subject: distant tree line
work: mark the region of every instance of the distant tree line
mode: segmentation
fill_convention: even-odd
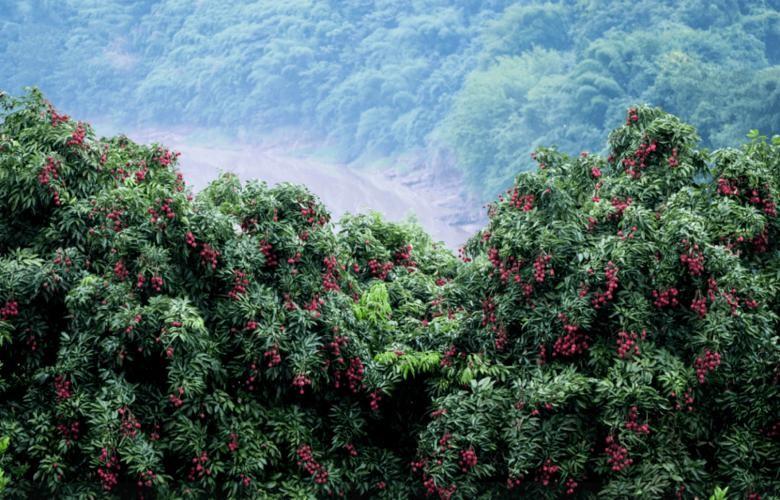
[[[528,154],[537,145],[555,143],[564,151],[602,150],[607,132],[619,124],[614,120],[628,104],[645,101],[693,122],[707,147],[725,146],[752,127],[767,132],[780,130],[780,1],[699,0],[638,2],[625,0],[523,1],[373,0],[294,0],[283,2],[187,2],[175,0],[128,2],[109,0],[98,2],[27,0],[10,5],[0,18],[0,87],[18,92],[24,85],[37,85],[70,112],[95,116],[115,115],[125,123],[188,124],[229,128],[241,126],[263,131],[291,125],[334,140],[346,161],[365,155],[387,155],[432,143],[453,150],[469,185],[486,199],[511,182],[513,174],[529,167]]]

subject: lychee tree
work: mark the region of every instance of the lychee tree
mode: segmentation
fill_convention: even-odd
[[[434,384],[453,377],[469,385],[452,384],[432,400],[432,420],[419,438],[419,454],[413,466],[423,493],[469,498],[507,494],[549,499],[566,495],[643,498],[707,496],[720,483],[742,498],[772,497],[780,491],[780,351],[778,344],[780,233],[776,204],[780,190],[780,138],[768,140],[752,132],[748,145],[709,154],[696,148],[698,140],[692,127],[655,108],[629,108],[625,124],[609,136],[610,156],[606,159],[584,153],[574,158],[548,148],[536,151],[537,172],[519,175],[513,187],[489,207],[490,224],[468,243],[463,259],[469,261],[453,284],[453,303],[464,307],[457,336],[440,341],[441,372]]]
[[[755,135],[740,149],[701,151],[693,128],[656,108],[630,108],[625,125],[610,135],[610,158],[584,154],[573,158],[548,148],[536,152],[537,172],[519,175],[514,186],[489,207],[490,222],[462,251],[460,261],[414,226],[388,223],[375,214],[345,216],[336,226],[318,199],[300,186],[271,186],[224,175],[194,197],[176,168],[178,155],[159,145],[141,146],[123,137],[97,139],[89,126],[58,113],[36,90],[21,98],[3,97],[0,131],[0,435],[12,438],[0,465],[10,479],[7,496],[118,497],[404,497],[479,498],[510,497],[704,497],[721,485],[743,498],[771,498],[780,488],[780,424],[778,324],[780,264],[776,199],[780,193],[780,143]]]
[[[242,186],[234,176],[222,176],[194,199],[176,168],[176,154],[160,146],[140,146],[124,137],[96,139],[90,127],[59,113],[36,91],[20,99],[4,96],[0,144],[0,370],[0,435],[13,437],[0,466],[13,478],[7,493],[12,496],[94,497],[111,494],[165,497],[308,497],[334,494],[403,496],[409,487],[408,463],[416,447],[411,439],[397,439],[400,426],[383,422],[386,406],[398,405],[393,389],[400,377],[372,358],[382,337],[362,334],[377,326],[354,313],[364,293],[381,281],[404,280],[417,286],[416,300],[424,307],[432,300],[437,278],[452,279],[457,261],[415,229],[374,220],[373,224],[394,238],[368,237],[361,250],[391,264],[375,276],[365,255],[342,244],[323,205],[304,188],[285,184],[271,188],[257,181]],[[389,337],[399,333],[393,326],[383,327]],[[342,231],[358,227],[347,220]]]

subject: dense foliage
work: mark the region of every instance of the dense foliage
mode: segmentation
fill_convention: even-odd
[[[4,471],[0,468],[0,494],[4,490],[10,479],[6,476]],[[10,440],[7,436],[0,439],[0,456],[4,454],[9,444]]]
[[[234,177],[223,177],[193,199],[174,167],[177,155],[161,147],[139,146],[122,137],[96,141],[89,126],[57,113],[36,92],[21,102],[5,97],[6,116],[0,134],[0,303],[2,346],[0,434],[11,436],[11,453],[2,461],[13,479],[10,494],[24,496],[46,492],[69,497],[138,490],[168,498],[204,494],[301,497],[317,492],[363,493],[384,490],[392,497],[409,488],[406,459],[414,454],[413,441],[395,439],[407,426],[404,411],[380,421],[382,407],[402,404],[387,394],[395,376],[378,369],[372,358],[389,334],[388,294],[396,308],[426,315],[439,280],[451,278],[457,260],[419,231],[390,225],[371,215],[342,220],[338,239],[324,209],[308,191],[288,184],[272,188],[254,182],[242,187]],[[364,291],[366,281],[393,277],[385,289]],[[384,310],[371,298],[384,292]]]
[[[780,143],[757,136],[742,148],[703,153],[693,128],[654,107],[631,108],[624,124],[610,136],[611,155],[569,157],[550,148],[537,151],[538,172],[520,175],[512,189],[489,208],[490,222],[456,258],[415,227],[387,223],[377,215],[347,216],[334,226],[323,206],[302,187],[240,182],[227,174],[193,198],[176,168],[176,154],[158,145],[140,146],[123,137],[96,139],[89,125],[69,119],[34,92],[18,100],[4,95],[0,145],[0,435],[11,439],[0,466],[11,479],[6,491],[10,496],[277,497],[417,497],[431,494],[443,498],[550,497],[702,497],[721,484],[745,498],[772,498],[780,489],[780,355],[777,311],[780,307],[780,254],[776,200],[780,194]]]
[[[606,497],[657,498],[705,496],[707,485],[729,483],[732,492],[751,498],[780,492],[780,420],[780,350],[778,343],[780,263],[777,205],[780,183],[780,136],[770,144],[756,134],[744,148],[721,150],[708,157],[696,148],[698,141],[693,128],[654,107],[629,108],[625,124],[611,134],[608,159],[586,154],[573,158],[546,148],[535,153],[538,172],[519,176],[513,188],[489,208],[490,224],[468,244],[473,261],[458,279],[469,311],[448,351],[454,367],[471,367],[462,357],[478,355],[489,361],[488,375],[466,389],[443,393],[433,400],[435,418],[420,438],[421,470],[438,485],[454,484],[468,497],[484,490],[482,479],[508,476],[508,485],[539,497],[576,493],[580,487]],[[477,465],[466,473],[456,450],[475,450]],[[446,435],[451,448],[436,445]]]
[[[563,151],[598,150],[624,108],[634,102],[651,102],[696,124],[707,146],[730,145],[748,129],[780,130],[780,4],[775,0],[698,0],[639,2],[624,0],[526,1],[371,0],[301,0],[280,2],[82,1],[23,0],[7,6],[0,17],[0,58],[7,70],[0,74],[0,87],[20,91],[23,85],[39,85],[71,112],[104,118],[105,110],[115,110],[124,125],[136,118],[143,122],[270,129],[291,125],[333,139],[346,159],[367,152],[385,154],[430,144],[453,149],[470,187],[488,199],[504,188],[518,171],[525,169],[529,148],[557,143]]]

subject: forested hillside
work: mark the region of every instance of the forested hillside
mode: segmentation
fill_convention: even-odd
[[[564,151],[602,150],[607,132],[620,123],[616,118],[627,104],[648,101],[694,123],[707,146],[729,145],[753,127],[767,132],[780,129],[780,6],[776,0],[663,1],[595,0],[548,2],[413,0],[376,0],[223,2],[163,0],[154,2],[27,0],[5,4],[0,17],[0,87],[19,93],[23,85],[38,85],[67,111],[93,117],[111,115],[124,123],[185,124],[267,131],[289,126],[334,141],[344,159],[393,154],[421,146],[452,149],[470,187],[484,197],[494,196],[525,166],[529,151],[538,144],[558,144]]]

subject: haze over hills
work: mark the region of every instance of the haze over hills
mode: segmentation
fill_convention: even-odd
[[[283,130],[309,137],[306,156],[315,161],[300,168],[300,180],[317,192],[321,182],[338,182],[342,191],[359,192],[365,179],[348,170],[343,178],[323,178],[321,167],[368,166],[389,168],[397,180],[381,186],[382,191],[423,185],[412,194],[386,193],[394,202],[375,207],[384,211],[408,199],[429,199],[430,214],[417,214],[434,235],[440,223],[457,232],[470,225],[481,201],[491,199],[510,183],[515,173],[532,167],[527,154],[536,146],[556,144],[565,152],[602,151],[607,132],[618,125],[625,106],[640,102],[656,104],[696,125],[706,147],[736,144],[751,127],[767,133],[780,129],[780,1],[700,0],[637,2],[625,0],[526,1],[424,0],[313,0],[233,2],[167,0],[130,2],[119,0],[86,1],[23,0],[4,3],[0,16],[0,87],[18,95],[26,85],[38,85],[58,107],[75,116],[118,124],[127,133],[183,127],[202,128],[201,145],[216,154],[221,149],[208,142],[214,133],[233,138],[247,147],[241,167],[247,177],[266,175],[263,170],[249,171],[251,154]],[[453,206],[438,199],[468,199],[474,201],[454,203],[461,215],[451,213]],[[214,162],[229,169],[229,155]],[[427,211],[411,201],[406,208]],[[291,171],[282,165],[271,170]]]
[[[317,146],[285,134],[267,138],[261,142],[245,142],[221,138],[201,129],[174,128],[166,130],[148,129],[125,132],[131,139],[143,143],[156,143],[166,144],[181,153],[179,165],[188,183],[197,191],[204,188],[223,171],[233,172],[243,180],[261,179],[272,185],[284,182],[303,184],[323,200],[337,221],[345,213],[380,212],[387,220],[398,221],[413,217],[436,240],[440,240],[453,249],[461,245],[478,230],[485,219],[483,211],[474,198],[470,198],[463,193],[461,175],[451,167],[446,160],[427,159],[418,154],[394,158],[399,162],[396,166],[386,165],[382,168],[360,169],[339,162],[318,157],[310,152]],[[101,135],[115,134],[113,126],[97,126],[97,132]],[[404,163],[427,161],[412,171],[403,169]]]

